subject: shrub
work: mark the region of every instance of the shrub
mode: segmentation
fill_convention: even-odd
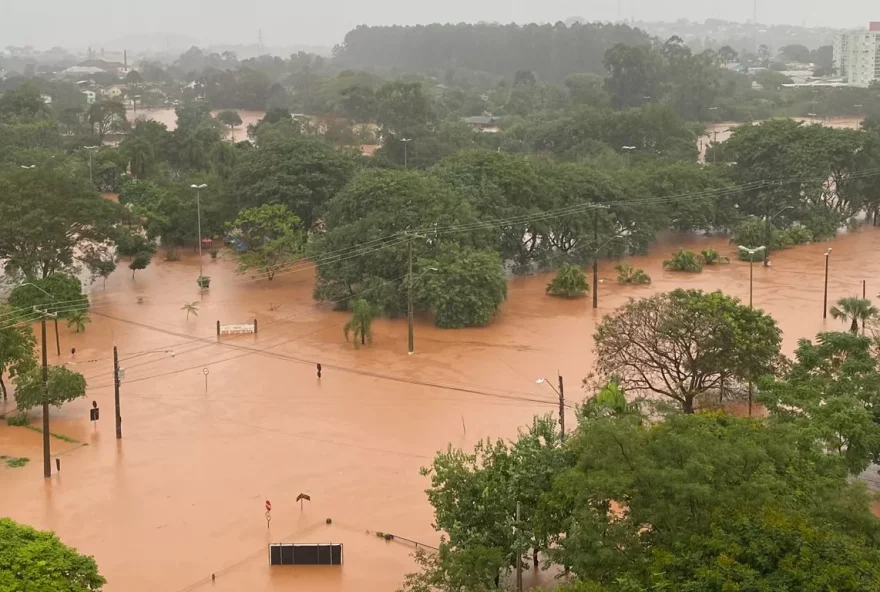
[[[703,264],[710,265],[726,263],[730,262],[729,258],[723,256],[716,250],[712,248],[708,248],[700,252]]]
[[[702,271],[703,265],[701,257],[692,251],[686,250],[680,250],[672,254],[672,259],[663,262],[663,266],[665,270],[694,273],[698,273]]]
[[[199,276],[197,279],[197,284],[200,288],[207,289],[210,287],[211,280],[211,276]]]
[[[622,264],[615,267],[615,269],[619,272],[618,279],[618,283],[635,284],[651,284],[651,277],[642,269],[636,269],[627,264]]]
[[[589,287],[586,275],[579,266],[566,263],[558,270],[554,279],[547,285],[546,292],[551,296],[567,298],[576,298],[581,296],[589,291]]]
[[[24,427],[29,425],[29,421],[28,417],[26,413],[18,413],[7,418],[7,424],[10,426]]]
[[[789,229],[788,232],[793,244],[798,245],[807,244],[813,242],[813,234],[809,229],[801,225],[797,225]]]
[[[769,246],[771,250],[778,250],[788,248],[795,244],[790,231],[784,230],[774,230],[773,232],[772,239]]]

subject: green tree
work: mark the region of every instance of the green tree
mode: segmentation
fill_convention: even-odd
[[[604,63],[609,75],[605,82],[606,88],[611,96],[613,106],[617,108],[638,107],[650,101],[659,99],[660,87],[663,66],[660,57],[653,52],[650,46],[632,46],[624,44],[618,44],[606,51]]]
[[[113,243],[117,233],[116,227],[126,215],[120,206],[102,198],[89,186],[87,173],[83,176],[72,175],[60,167],[48,167],[38,172],[15,169],[0,173],[0,259],[5,260],[5,272],[13,277],[22,275],[32,281],[69,269],[87,252],[88,245]]]
[[[589,286],[586,275],[579,266],[568,264],[564,264],[558,271],[553,280],[548,284],[546,289],[547,293],[553,296],[568,298],[575,298],[583,295],[589,291]]]
[[[336,149],[328,143],[319,140],[302,138],[272,138],[267,141],[261,142],[259,148],[244,154],[232,172],[229,194],[235,201],[234,210],[277,204],[285,206],[302,220],[306,229],[312,228],[316,221],[325,216],[329,202],[354,176],[360,165],[361,157],[350,151]]]
[[[134,280],[136,271],[146,269],[149,264],[150,264],[153,252],[148,251],[140,251],[135,253],[132,257],[128,267],[132,270],[132,279]]]
[[[318,236],[312,246],[311,258],[318,263],[317,279],[314,294],[316,299],[333,303],[344,310],[356,299],[362,297],[375,304],[386,314],[393,317],[406,311],[406,289],[402,280],[406,277],[411,243],[414,260],[434,257],[434,253],[449,244],[479,248],[493,243],[492,232],[481,227],[470,203],[458,192],[435,177],[415,171],[369,169],[362,172],[331,200],[325,219],[326,233]],[[469,227],[476,224],[475,228],[468,233],[454,232],[460,226]],[[333,256],[346,252],[346,257]]]
[[[103,281],[103,287],[106,288],[106,280],[116,270],[117,266],[115,255],[107,251],[98,250],[92,249],[83,256],[82,261],[91,274],[91,282],[93,283],[100,277]]]
[[[109,133],[119,133],[127,130],[130,126],[126,117],[126,108],[122,102],[111,100],[96,102],[89,106],[87,114],[87,120],[98,140],[99,144],[103,143],[104,137]]]
[[[675,271],[693,273],[698,273],[702,271],[704,262],[702,258],[692,251],[680,249],[672,254],[672,258],[663,262],[664,269]]]
[[[15,287],[9,294],[9,305],[19,311],[34,311],[34,307],[46,311],[53,316],[53,321],[56,338],[56,343],[60,343],[58,320],[68,318],[74,313],[87,311],[89,307],[88,297],[82,293],[82,285],[79,279],[70,275],[59,273]],[[37,317],[33,315],[29,318]]]
[[[713,265],[726,263],[730,262],[729,258],[722,256],[715,248],[708,248],[700,251],[700,257],[704,265]]]
[[[8,90],[0,96],[0,120],[31,120],[51,117],[51,110],[42,99],[40,90],[34,82],[24,84],[13,90]]]
[[[235,128],[243,123],[237,110],[224,110],[217,115],[217,119],[222,123],[230,128],[232,138],[233,142],[235,138]]]
[[[250,269],[256,269],[271,281],[277,272],[302,257],[306,239],[301,227],[301,220],[283,205],[264,205],[257,208],[247,209],[240,212],[238,218],[229,225],[229,232],[234,241],[239,260],[238,273],[244,273]]]
[[[596,370],[603,383],[613,376],[619,377],[621,385],[629,392],[659,395],[678,403],[686,413],[694,413],[696,399],[707,392],[718,390],[726,378],[745,380],[771,373],[780,351],[781,334],[774,320],[759,310],[752,310],[735,299],[718,292],[708,294],[695,290],[676,290],[637,301],[633,300],[603,319],[595,333]]]
[[[79,333],[85,330],[85,324],[92,321],[84,311],[74,311],[68,314],[67,321],[68,328],[75,328],[76,332]]]
[[[371,328],[373,319],[375,315],[374,307],[367,301],[363,299],[357,299],[352,306],[353,317],[344,325],[343,331],[347,342],[351,334],[353,334],[355,347],[358,347],[358,342],[362,345],[368,343],[372,343],[372,332]]]
[[[866,469],[870,462],[880,462],[880,367],[876,358],[872,356],[870,339],[846,332],[842,333],[819,333],[815,343],[805,339],[799,341],[794,363],[779,377],[766,377],[759,385],[759,399],[776,419],[794,423],[824,443],[827,451],[842,455],[851,473],[857,474]]]
[[[419,259],[419,268],[426,271],[416,288],[420,304],[433,312],[436,325],[442,328],[457,328],[486,325],[490,322],[507,296],[507,284],[503,265],[498,254],[492,251],[450,246],[437,252],[433,258]]]
[[[850,322],[850,332],[857,335],[859,331],[859,323],[861,322],[863,329],[868,322],[880,316],[880,310],[871,304],[870,300],[862,299],[855,297],[849,297],[838,300],[837,304],[829,309],[832,318]]]
[[[98,572],[98,568],[94,558],[80,554],[74,549],[63,544],[54,533],[36,530],[31,527],[19,524],[8,518],[0,518],[0,589],[9,592],[27,592],[33,590],[52,590],[56,592],[100,592],[106,581]]]
[[[81,374],[70,370],[63,366],[48,366],[48,400],[50,405],[60,408],[64,403],[85,397],[86,391],[86,378]],[[23,412],[42,404],[43,398],[42,368],[36,366],[27,372],[16,376],[14,380],[16,388],[14,395],[18,409]]]
[[[36,366],[36,359],[34,353],[36,341],[29,324],[13,324],[12,321],[17,317],[16,310],[9,306],[0,305],[0,317],[2,324],[0,331],[0,392],[4,401],[8,399],[8,390],[2,378],[7,375],[14,380],[17,375],[24,374]]]

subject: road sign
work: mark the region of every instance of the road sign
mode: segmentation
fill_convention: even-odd
[[[268,499],[267,501],[266,499],[265,506],[267,512],[271,511],[272,507],[271,503]]]
[[[301,501],[301,511],[303,508],[303,501],[310,501],[310,498],[311,499],[309,495],[304,493],[301,493],[297,496],[296,501]]]
[[[206,366],[204,369],[203,367],[203,372],[206,377],[209,373],[209,370]]]

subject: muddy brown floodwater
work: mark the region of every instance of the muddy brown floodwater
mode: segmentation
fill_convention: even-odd
[[[548,275],[514,279],[500,316],[487,328],[452,331],[437,330],[423,317],[416,326],[416,355],[406,355],[406,322],[377,320],[373,346],[356,350],[342,339],[345,314],[328,311],[312,302],[313,271],[305,264],[269,282],[235,274],[232,259],[204,260],[212,286],[201,298],[195,281],[199,269],[194,254],[172,264],[158,258],[133,280],[124,265],[106,284],[93,286],[93,321],[81,335],[62,329],[62,357],[50,350],[51,363],[67,363],[88,377],[88,398],[52,411],[52,432],[77,440],[76,444],[52,438],[52,455],[61,459],[62,470],[43,480],[40,433],[0,424],[0,454],[30,457],[26,468],[0,468],[4,514],[38,528],[55,530],[63,541],[96,558],[109,592],[152,591],[392,591],[412,567],[412,546],[381,540],[367,531],[389,532],[431,545],[439,541],[424,490],[429,482],[417,472],[448,444],[469,447],[483,437],[510,437],[534,414],[556,411],[555,393],[534,380],[561,371],[567,382],[570,403],[583,397],[579,382],[592,366],[592,334],[597,320],[629,299],[675,288],[719,289],[748,301],[749,265],[736,261],[693,275],[663,272],[662,261],[675,247],[716,248],[735,256],[725,238],[667,236],[646,256],[629,261],[654,277],[651,287],[617,286],[612,262],[601,263],[600,310],[592,311],[589,300],[562,301],[544,295]],[[825,243],[775,253],[772,268],[754,267],[754,304],[773,314],[785,332],[784,350],[790,354],[799,338],[845,326],[822,315]],[[830,262],[830,301],[861,293],[861,280],[867,280],[869,297],[880,292],[880,230],[868,228],[836,239]],[[268,542],[343,542],[345,566],[316,568],[268,567]],[[125,374],[121,389],[124,439],[113,437],[112,345],[117,343]],[[259,334],[215,339],[215,323],[243,323],[258,318]],[[95,427],[87,419],[92,399],[101,407],[101,418]],[[199,301],[198,316],[187,319],[182,304]],[[294,500],[301,491],[312,496],[303,509]],[[264,518],[264,501],[273,505],[269,529]],[[323,364],[323,378],[315,377],[316,362]],[[542,573],[536,580],[547,584],[552,576]]]
[[[177,119],[175,109],[171,108],[149,109],[139,109],[136,111],[130,108],[127,111],[128,120],[132,121],[142,117],[147,119],[151,119],[164,124],[170,131],[176,129]],[[247,140],[247,126],[254,125],[265,116],[265,111],[245,110],[236,109],[243,123],[234,130],[234,141],[240,141]],[[212,110],[211,114],[214,118],[222,111],[220,110]],[[227,139],[233,139],[232,130],[227,133]]]

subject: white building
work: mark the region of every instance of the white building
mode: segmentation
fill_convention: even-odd
[[[833,64],[838,76],[842,76],[850,86],[866,88],[874,81],[880,80],[880,22],[872,22],[868,30],[854,30],[842,32],[835,36],[833,42]]]
[[[85,96],[87,104],[94,104],[96,101],[96,94],[94,91],[90,90],[83,90],[82,93]]]

